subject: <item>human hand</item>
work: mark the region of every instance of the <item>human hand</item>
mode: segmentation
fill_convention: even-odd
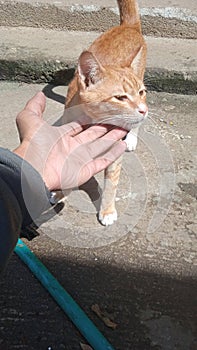
[[[21,143],[14,151],[14,152],[27,161],[40,173],[45,183],[49,190],[70,189],[78,186],[86,182],[94,175],[104,169],[117,159],[125,151],[126,147],[125,142],[119,140],[125,136],[127,132],[118,128],[110,130],[107,126],[101,125],[95,125],[91,126],[85,130],[79,121],[72,122],[58,127],[50,125],[42,119],[45,108],[46,100],[45,95],[40,91],[28,102],[23,110],[18,115],[16,121]]]

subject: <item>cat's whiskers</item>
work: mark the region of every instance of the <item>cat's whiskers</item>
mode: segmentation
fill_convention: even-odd
[[[154,113],[152,117],[150,114],[151,114],[151,111],[148,115],[148,119],[151,120],[152,123],[158,127],[159,125],[158,119],[155,120],[153,117],[155,116]]]
[[[153,112],[149,112],[148,118],[152,121],[155,125],[160,126],[160,122],[165,122],[165,119],[161,117],[163,116],[161,115],[156,114],[158,113]],[[167,124],[167,121],[166,122]]]
[[[150,114],[148,115],[148,119],[149,119],[154,123],[156,124],[156,122]]]
[[[128,129],[128,128],[141,122],[142,121],[138,116],[138,118],[136,117],[135,119],[128,115],[120,115],[118,114],[117,116],[107,117],[99,120],[95,120],[95,123],[100,124],[113,124],[116,126],[117,126]]]
[[[157,118],[160,119],[161,117],[162,116],[154,112],[149,111],[149,115],[153,115],[152,116]]]
[[[108,116],[104,118],[102,118],[98,120],[94,120],[95,123],[103,123],[109,121],[113,121],[120,120],[124,121],[122,120],[129,120],[129,119],[128,115],[127,117],[125,117],[122,115],[116,114],[118,115],[114,115],[109,117]]]
[[[141,120],[137,117],[135,118],[130,115],[126,115],[122,114],[123,115],[118,114],[117,115],[109,116],[108,116],[104,118],[98,119],[93,120],[93,123],[98,124],[112,124],[123,127],[123,128],[127,126],[128,126],[128,124],[132,126],[132,124],[135,125],[138,123],[140,124]],[[148,115],[148,119],[152,121],[154,124],[158,125],[157,121],[156,122],[155,117],[158,121],[161,117],[160,115],[156,113],[149,110]],[[121,123],[121,124],[119,123],[120,121]]]

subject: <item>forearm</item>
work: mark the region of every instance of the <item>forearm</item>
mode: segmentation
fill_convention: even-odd
[[[35,222],[42,212],[51,206],[49,201],[50,193],[47,189],[41,177],[33,167],[12,152],[0,148],[0,270],[2,270],[8,261],[10,255],[14,248],[20,233],[21,228],[27,226],[33,221]]]

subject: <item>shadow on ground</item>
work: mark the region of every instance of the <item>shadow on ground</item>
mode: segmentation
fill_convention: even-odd
[[[130,268],[118,267],[106,261],[101,261],[84,256],[72,258],[65,252],[67,248],[51,241],[51,245],[47,249],[48,253],[42,255],[42,261],[85,311],[101,331],[117,350],[194,350],[196,345],[194,340],[195,328],[195,305],[197,285],[196,281],[189,278],[178,278],[146,271],[141,271]],[[55,350],[65,349],[70,350],[80,350],[80,342],[86,343],[77,330],[23,263],[14,255],[0,283],[0,350],[24,349],[33,350],[37,349],[44,350],[50,349]],[[101,310],[105,311],[111,320],[117,325],[116,329],[110,329],[95,315],[91,308],[93,304],[98,304]]]

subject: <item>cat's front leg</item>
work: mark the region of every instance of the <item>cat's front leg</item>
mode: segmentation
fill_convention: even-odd
[[[110,208],[110,212],[101,210],[99,213],[99,220],[102,224],[104,226],[108,226],[113,224],[117,219],[117,212],[115,208],[115,206],[112,208]]]
[[[134,151],[136,149],[137,145],[137,140],[138,142],[137,136],[138,138],[138,133],[139,127],[138,127],[134,129],[131,129],[129,133],[127,135],[124,141],[126,142],[127,147],[127,151]]]
[[[108,226],[113,224],[117,219],[117,212],[115,206],[115,201],[117,188],[119,180],[122,162],[122,156],[121,156],[105,170],[105,182],[104,189],[102,194],[102,198],[101,205],[99,213],[99,220],[104,226]]]

